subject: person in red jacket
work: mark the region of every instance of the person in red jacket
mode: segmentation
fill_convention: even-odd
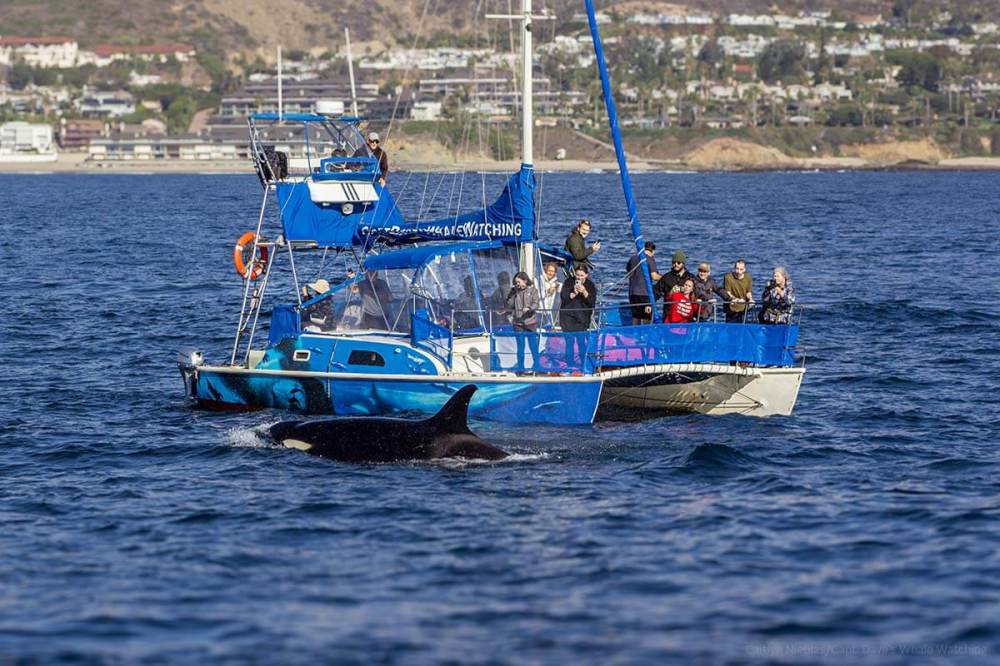
[[[669,313],[664,323],[683,323],[693,321],[698,311],[698,305],[693,301],[694,281],[689,276],[681,285],[680,291],[673,292],[668,295],[668,300],[670,303]]]

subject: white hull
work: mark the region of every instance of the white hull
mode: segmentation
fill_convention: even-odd
[[[714,415],[739,414],[755,416],[790,415],[795,405],[805,369],[801,367],[759,368],[709,364],[686,364],[666,364],[606,371],[601,374],[605,381],[601,398],[601,407],[670,412],[694,412]]]

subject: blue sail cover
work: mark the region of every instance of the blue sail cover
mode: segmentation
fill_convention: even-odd
[[[347,248],[361,243],[357,231],[366,227],[402,227],[405,223],[391,194],[383,187],[379,193],[379,201],[368,204],[354,204],[351,214],[345,214],[340,204],[326,205],[313,203],[307,183],[303,182],[278,182],[276,192],[285,238],[290,241],[312,241],[323,247]]]
[[[532,165],[522,164],[520,170],[511,176],[497,200],[486,208],[438,220],[397,223],[395,219],[376,219],[358,229],[360,244],[366,245],[377,239],[398,243],[446,240],[496,240],[525,242],[535,240],[535,225],[534,196],[536,181]]]

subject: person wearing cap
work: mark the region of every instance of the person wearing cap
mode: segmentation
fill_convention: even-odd
[[[381,175],[379,179],[380,184],[384,187],[389,171],[389,165],[387,155],[380,145],[380,135],[373,131],[368,133],[366,143],[373,157],[377,158]]]
[[[600,240],[594,243],[588,247],[585,243],[585,238],[590,234],[591,228],[591,223],[586,219],[582,219],[574,228],[570,233],[565,243],[565,248],[573,258],[573,268],[583,265],[586,266],[588,274],[592,271],[593,266],[590,260],[590,256],[599,250],[601,246]]]
[[[641,267],[644,260],[648,266],[651,281],[654,285],[662,277],[657,271],[654,256],[656,247],[654,242],[646,240],[642,255],[637,254],[632,256],[626,264],[626,273],[629,280],[629,299],[634,324],[646,324],[652,322],[652,309],[651,296],[647,290],[644,274]]]
[[[748,307],[754,303],[753,295],[752,278],[746,271],[746,261],[739,258],[734,264],[733,271],[725,275],[723,286],[728,297],[728,301],[725,307],[727,323],[744,323]]]
[[[332,324],[331,312],[331,303],[329,298],[322,298],[302,309],[302,318],[305,325],[304,330],[311,332],[319,332],[326,329]],[[307,284],[302,289],[303,301],[309,301],[329,292],[330,286],[328,281],[321,278]]]
[[[726,291],[711,277],[711,265],[706,262],[701,262],[694,277],[694,299],[699,305],[696,321],[713,321],[717,296],[725,301],[727,297]]]
[[[664,301],[663,320],[668,319],[670,304],[670,294],[681,290],[681,286],[686,279],[692,277],[691,273],[686,269],[686,256],[683,250],[676,250],[672,256],[672,267],[670,271],[664,274],[657,283],[654,289],[654,295],[658,298],[662,298]]]

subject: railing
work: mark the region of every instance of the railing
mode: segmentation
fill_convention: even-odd
[[[761,306],[752,303],[728,324],[720,306],[715,312],[701,311],[707,320],[675,323],[632,324],[630,314],[632,305],[607,304],[595,309],[594,320],[600,324],[583,331],[564,331],[558,325],[558,311],[536,310],[539,327],[532,331],[515,327],[508,311],[499,310],[450,310],[451,317],[436,317],[425,308],[415,309],[408,317],[410,338],[413,345],[437,356],[449,367],[453,367],[454,357],[464,353],[455,349],[455,339],[472,336],[488,336],[489,355],[476,353],[476,367],[482,366],[484,371],[547,374],[590,374],[602,369],[673,363],[737,363],[761,366],[794,366],[798,323],[773,325],[757,323]],[[801,320],[802,309],[798,306],[788,314],[790,319]],[[304,304],[303,316],[308,313],[318,298]],[[656,320],[662,319],[662,310],[656,310]]]
[[[489,370],[540,373],[592,373],[603,368],[669,363],[741,363],[766,366],[786,366],[794,364],[798,330],[798,324],[773,325],[757,323],[760,305],[748,303],[745,311],[728,323],[717,307],[715,313],[705,310],[706,320],[676,323],[631,324],[631,304],[619,305],[603,305],[594,312],[598,327],[582,331],[567,332],[545,322],[559,322],[557,311],[536,311],[541,325],[535,331],[517,330],[504,312],[490,311],[481,313],[487,328],[461,329],[451,328],[453,334],[490,333]],[[788,315],[801,317],[801,309],[797,308]]]

